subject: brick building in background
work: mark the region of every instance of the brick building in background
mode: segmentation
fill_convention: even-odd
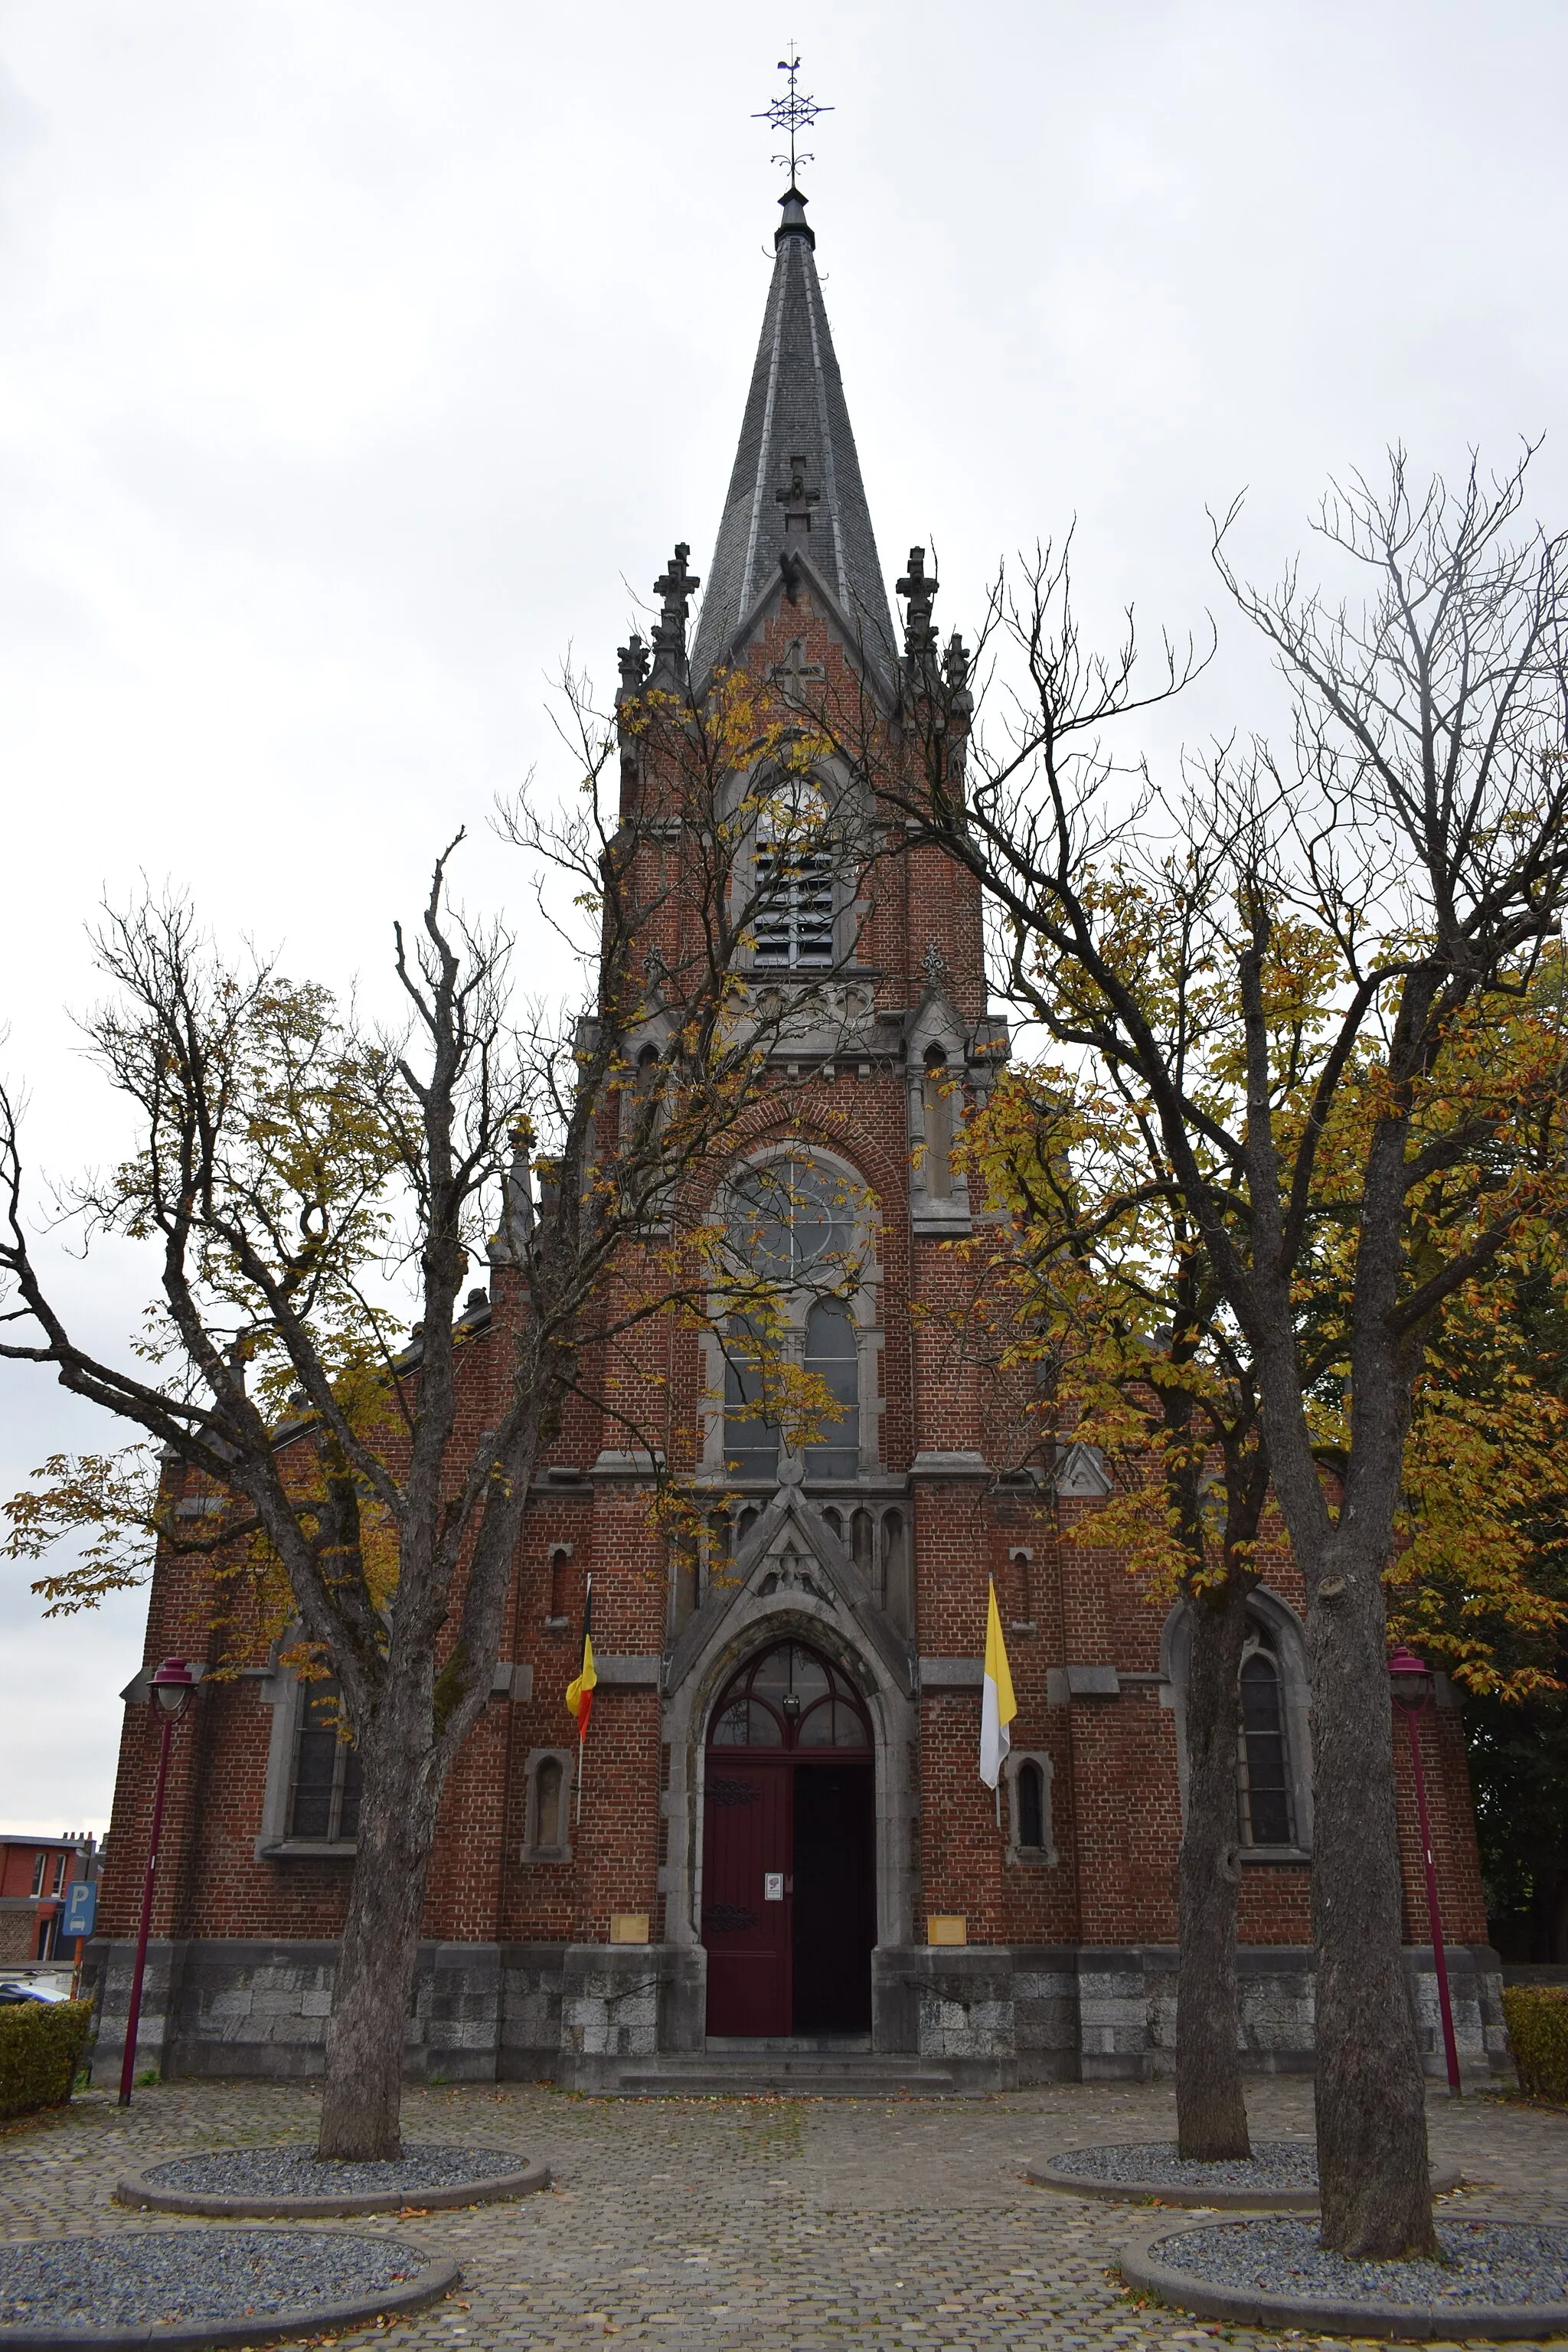
[[[547,2076],[583,2088],[751,2080],[991,2087],[1058,2076],[1132,2076],[1170,2062],[1186,1642],[1182,1614],[1149,1605],[1113,1550],[1063,1538],[1108,1490],[1093,1449],[1064,1445],[1049,1473],[1017,1472],[993,1383],[944,1346],[940,1314],[973,1213],[948,1148],[954,1099],[983,1088],[1005,1037],[986,1005],[977,889],[925,852],[882,860],[868,879],[805,862],[753,956],[777,987],[831,971],[840,1013],[831,1037],[792,1037],[788,1121],[758,1111],[755,1148],[711,1181],[744,1192],[747,1169],[789,1166],[789,1262],[801,1271],[799,1345],[846,1410],[800,1458],[756,1420],[725,1419],[718,1345],[669,1323],[648,1363],[665,1373],[668,1458],[731,1493],[727,1551],[671,1552],[651,1521],[647,1461],[582,1408],[539,1473],[492,1699],[450,1779],[431,1872],[409,2066],[449,2077]],[[319,2066],[355,1831],[355,1759],[332,1732],[329,1699],[258,1644],[231,1679],[207,1679],[176,1737],[142,2047],[173,2072],[306,2074]],[[906,643],[899,650],[801,198],[789,191],[731,484],[689,659],[695,688],[726,661],[783,694],[812,678],[890,719],[900,662],[930,657],[930,592],[911,557]],[[1310,1766],[1300,1580],[1281,1552],[1257,1596],[1244,1674],[1247,1730],[1238,1762],[1245,2044],[1256,2066],[1310,2064]],[[1458,1717],[1448,1703],[1424,1724],[1461,2044],[1471,2068],[1503,2063]],[[128,1703],[96,1964],[107,1981],[98,2072],[116,2059],[159,1732],[144,1672]],[[465,1433],[490,1426],[509,1380],[518,1281],[500,1247],[462,1320]],[[982,1645],[989,1577],[996,1580],[1020,1707],[998,1807],[977,1776]],[[146,1654],[216,1661],[199,1580],[166,1561],[153,1581]],[[591,1570],[600,1682],[583,1780],[563,1701]],[[1405,1821],[1409,1960],[1432,2066],[1440,2067],[1419,1855]],[[685,550],[666,576],[654,660],[686,667]],[[858,1252],[863,1276],[847,1302],[810,1297],[809,1261],[829,1244]],[[647,676],[637,646],[622,656],[628,692]],[[827,761],[824,795],[857,788]]]
[[[68,1834],[58,1837],[15,1832],[0,1834],[0,1972],[70,1957],[59,1948],[58,1925],[67,1888],[77,1880],[99,1874],[93,1838]]]

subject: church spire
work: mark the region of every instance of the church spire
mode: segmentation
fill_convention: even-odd
[[[894,642],[889,604],[841,379],[815,266],[815,237],[797,182],[796,129],[825,110],[795,88],[799,61],[793,55],[780,65],[790,76],[789,94],[767,110],[767,120],[790,132],[790,152],[777,159],[789,172],[775,242],[773,273],[736,457],[692,651],[692,675],[697,681],[730,653],[735,635],[772,583],[803,555],[827,589],[846,623],[884,666],[890,665]]]

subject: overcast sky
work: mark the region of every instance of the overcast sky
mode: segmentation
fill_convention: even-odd
[[[434,847],[465,823],[464,890],[527,921],[521,872],[484,827],[491,799],[552,757],[546,679],[569,652],[600,678],[676,538],[706,570],[764,301],[779,186],[763,108],[792,25],[824,115],[803,178],[885,569],[894,577],[911,541],[937,546],[945,626],[963,624],[1001,552],[1076,523],[1090,614],[1189,627],[1215,600],[1205,513],[1248,488],[1239,552],[1255,575],[1276,576],[1325,480],[1404,439],[1418,466],[1450,467],[1545,432],[1532,501],[1547,521],[1568,516],[1568,319],[1561,280],[1568,11],[1542,0],[970,0],[965,7],[795,0],[777,19],[727,5],[543,6],[523,0],[10,0],[0,24],[0,767],[5,800],[0,1060],[28,1088],[31,1159],[62,1174],[113,1149],[121,1133],[68,1021],[94,993],[84,927],[147,877],[188,889],[217,929],[280,948],[289,971],[382,989],[391,916],[412,906]],[[45,1625],[19,1570],[0,1570],[0,1828],[101,1828],[108,1819],[123,1685],[141,1660],[142,1603]],[[37,1374],[0,1377],[0,1479],[6,1493],[49,1451],[106,1443],[106,1428]],[[57,1260],[59,1284],[85,1336],[119,1349],[149,1277],[124,1251]],[[1184,721],[1193,735],[1269,719],[1268,676],[1222,614],[1222,655]],[[525,977],[547,989],[565,976],[525,928]]]

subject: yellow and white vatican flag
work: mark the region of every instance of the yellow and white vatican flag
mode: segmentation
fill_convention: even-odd
[[[1010,1724],[1017,1711],[993,1580],[989,1586],[983,1687],[979,1775],[987,1787],[996,1790],[1004,1760],[1011,1747]]]

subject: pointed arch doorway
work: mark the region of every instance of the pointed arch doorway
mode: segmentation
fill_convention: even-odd
[[[708,2033],[716,2037],[771,2038],[799,2034],[864,2032],[871,2024],[870,1960],[876,1935],[874,1766],[870,1726],[863,1698],[839,1669],[809,1645],[790,1640],[757,1654],[731,1679],[714,1710],[708,1735],[705,1778],[702,1939],[708,1952]]]

